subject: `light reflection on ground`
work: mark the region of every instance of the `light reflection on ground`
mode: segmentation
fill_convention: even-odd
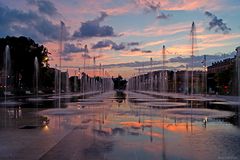
[[[8,112],[4,112],[4,107],[0,110],[1,117],[0,140],[0,159],[85,159],[144,159],[217,159],[229,157],[240,159],[240,134],[238,109],[234,108],[224,107],[217,104],[213,106],[206,102],[194,102],[192,106],[186,105],[176,108],[165,109],[165,107],[161,107],[161,102],[165,100],[137,93],[116,94],[114,91],[106,93],[82,100],[78,98],[71,100],[62,100],[62,105],[65,108],[58,108],[57,102],[47,101],[38,102],[38,108],[32,106],[27,104],[20,107],[8,108]],[[150,105],[141,105],[144,99],[150,100],[154,98],[153,102],[159,101],[157,108]],[[36,129],[19,129],[19,126],[36,125],[40,127]],[[42,125],[42,120],[47,118],[50,124]],[[208,117],[208,123],[203,123],[204,117]],[[133,101],[138,98],[142,100],[139,101]],[[174,103],[184,103],[180,101]]]

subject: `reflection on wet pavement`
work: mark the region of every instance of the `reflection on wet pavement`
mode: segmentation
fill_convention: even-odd
[[[40,159],[45,160],[60,159],[80,159],[84,160],[111,159],[154,159],[219,159],[229,157],[236,159],[240,159],[240,140],[239,117],[238,108],[201,101],[177,100],[155,97],[138,93],[126,92],[109,92],[94,96],[83,100],[78,98],[73,100],[69,99],[69,95],[66,101],[63,99],[62,104],[63,108],[57,108],[54,101],[38,101],[38,107],[33,107],[31,102],[23,100],[21,105],[16,107],[8,107],[7,111],[1,108],[0,147],[0,159]],[[39,127],[32,129],[19,129],[20,126],[31,126],[32,124]],[[165,107],[166,102],[173,105],[170,107]],[[49,121],[49,123],[41,123],[45,120]],[[173,106],[177,104],[185,104],[178,106]]]

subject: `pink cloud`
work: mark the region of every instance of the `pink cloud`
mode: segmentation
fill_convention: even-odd
[[[214,9],[218,9],[222,8],[223,5],[218,1],[216,0],[208,1],[210,0],[183,0],[179,1],[167,0],[136,0],[136,3],[141,7],[146,8],[152,8],[156,7],[160,10],[190,10],[205,9],[209,9],[213,10]]]
[[[147,27],[144,29],[140,31],[135,31],[131,30],[121,33],[125,36],[142,36],[146,37],[159,36],[172,35],[183,32],[190,32],[190,25],[186,23],[179,23],[175,24],[166,25],[163,27],[157,26],[159,25],[152,24]]]

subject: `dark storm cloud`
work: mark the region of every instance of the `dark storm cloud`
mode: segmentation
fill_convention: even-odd
[[[207,11],[206,10],[205,15],[206,15],[211,18],[211,22],[210,20],[208,28],[210,30],[214,29],[216,33],[217,32],[221,31],[225,34],[229,33],[231,30],[232,29],[228,27],[226,23],[223,22],[223,19],[218,18],[217,16]]]
[[[39,12],[45,14],[49,16],[60,15],[57,10],[57,9],[52,2],[45,0],[27,0],[27,1],[30,5],[34,5],[37,6]]]
[[[100,41],[93,45],[92,48],[93,49],[99,49],[107,47],[111,47],[112,50],[124,50],[126,47],[124,43],[122,43],[118,44],[110,40],[102,40],[104,41]]]
[[[150,50],[142,50],[143,53],[152,53],[152,51]]]
[[[112,49],[115,50],[124,50],[125,48],[125,47],[124,43],[116,44],[116,43],[112,45]]]
[[[162,11],[156,18],[159,19],[167,19],[171,17],[173,15],[163,13]]]
[[[73,59],[73,57],[74,53],[78,53],[82,52],[81,57],[87,59],[91,59],[92,57],[88,54],[88,50],[86,45],[84,48],[80,47],[78,47],[74,44],[70,43],[66,43],[64,44],[63,59],[66,61],[72,61]]]
[[[0,30],[5,32],[1,32],[0,35],[1,37],[9,35],[16,36],[25,36],[30,37],[36,41],[40,43],[48,41],[58,40],[59,38],[60,28],[60,24],[55,24],[46,18],[32,11],[24,11],[15,9],[11,9],[6,6],[2,5],[0,7]],[[65,27],[64,29],[64,37],[66,38],[69,34],[69,33]]]
[[[64,46],[64,52],[63,53],[65,54],[70,53],[85,52],[87,51],[85,50],[87,49],[78,47],[74,44],[68,43],[65,43]]]
[[[139,45],[139,42],[130,42],[126,45],[131,46],[135,46]]]
[[[132,51],[130,52],[135,52],[140,51],[142,50],[138,48],[134,48],[130,50]]]
[[[93,49],[98,49],[102,48],[109,47],[114,44],[114,42],[110,40],[102,40],[104,41],[100,41],[93,45],[92,48]]]
[[[118,44],[114,42],[111,40],[103,40],[98,42],[92,46],[92,49],[99,49],[107,47],[109,47],[113,50],[119,51],[117,50],[123,50],[129,48],[129,47],[139,45],[139,42],[122,42]]]
[[[106,26],[100,26],[100,23],[108,16],[105,12],[101,12],[101,13],[100,17],[96,18],[97,19],[87,21],[82,23],[80,28],[78,29],[80,30],[75,31],[73,35],[73,38],[82,38],[99,37],[107,37],[116,36],[114,32],[114,30],[112,26],[104,25]]]
[[[138,52],[139,51],[143,53],[152,53],[152,51],[150,50],[142,50],[139,48],[134,48],[130,50],[132,51],[130,52]]]

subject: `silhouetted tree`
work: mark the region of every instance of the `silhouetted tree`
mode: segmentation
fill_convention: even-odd
[[[4,38],[0,38],[0,70],[3,69],[3,57],[6,45],[9,45],[10,50],[11,64],[11,76],[13,80],[13,84],[16,89],[18,87],[20,79],[24,87],[28,88],[32,88],[34,71],[34,60],[36,56],[38,59],[40,71],[43,67],[49,67],[48,60],[48,55],[50,54],[47,49],[42,45],[40,45],[36,43],[30,38],[22,37],[24,36],[18,37],[10,37],[8,36]]]
[[[117,78],[112,78],[114,85],[114,89],[121,90],[125,90],[126,89],[127,81],[128,80],[123,79],[122,76],[119,75]]]

